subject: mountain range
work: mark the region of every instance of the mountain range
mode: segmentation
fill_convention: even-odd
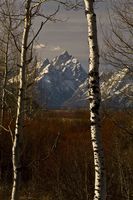
[[[56,57],[51,61],[45,59],[43,63],[39,65],[37,70],[38,74],[36,78],[36,82],[35,86],[37,94],[36,96],[36,100],[40,106],[50,108],[83,108],[88,107],[89,98],[88,91],[88,78],[87,73],[82,66],[78,60],[78,59],[69,54],[67,51]],[[105,106],[115,108],[129,108],[133,107],[133,80],[132,76],[133,74],[128,68],[124,68],[115,72],[109,73],[104,73],[104,72],[100,74],[100,82],[102,101],[102,105]]]
[[[36,79],[36,90],[38,95],[37,96],[37,101],[39,105],[48,107],[53,108],[58,108],[62,107],[67,100],[71,98],[74,93],[82,83],[86,80],[87,76],[86,72],[83,68],[80,63],[77,59],[70,55],[69,55],[67,51],[65,51],[59,56],[55,58],[50,62],[47,58],[40,66],[38,70],[38,75]]]

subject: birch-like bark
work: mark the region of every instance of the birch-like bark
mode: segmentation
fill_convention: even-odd
[[[10,33],[8,33],[7,38],[7,40],[5,50],[5,57],[4,61],[5,67],[3,81],[2,93],[1,102],[1,108],[0,119],[0,123],[1,127],[3,125],[4,117],[5,100],[5,93],[6,95],[5,91],[7,84],[8,69],[8,57],[9,45]],[[0,126],[0,134],[2,129]]]
[[[23,135],[22,137],[23,132],[24,120],[25,99],[25,95],[26,77],[26,63],[27,51],[27,47],[29,32],[31,24],[31,17],[30,10],[31,0],[27,0],[26,3],[25,9],[24,28],[22,40],[21,51],[21,59],[19,75],[19,82],[20,80],[19,87],[18,97],[17,106],[17,111],[16,122],[15,133],[12,151],[13,172],[13,183],[11,200],[18,200],[19,198],[19,194],[21,175],[22,168],[21,163],[21,158],[23,142]]]
[[[99,114],[100,109],[101,95],[100,95],[99,74],[99,54],[97,37],[96,16],[94,12],[93,6],[94,2],[93,0],[84,0],[85,6],[85,12],[87,20],[88,26],[88,42],[90,54],[89,57],[89,91],[90,111],[91,132],[91,139],[93,148],[94,158],[95,178],[94,196],[94,200],[105,200],[106,198],[106,180],[105,171],[104,156],[102,143],[101,139],[100,120],[100,112]]]

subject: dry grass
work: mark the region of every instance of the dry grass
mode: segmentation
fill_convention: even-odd
[[[90,139],[89,120],[88,121],[89,113],[86,111],[47,111],[40,113],[32,120],[27,118],[25,122],[24,135],[24,143],[21,160],[22,160],[22,180],[23,184],[22,191],[22,195],[28,199],[28,195],[32,196],[36,199],[54,199],[63,200],[67,199],[71,200],[82,200],[86,199],[87,194],[89,198],[91,200],[93,195],[94,170],[93,167],[93,157]],[[116,200],[121,199],[125,200],[127,198],[127,194],[131,195],[131,187],[132,181],[130,177],[132,172],[131,168],[133,161],[130,156],[132,155],[132,140],[133,138],[130,134],[132,126],[131,116],[127,113],[117,112],[102,113],[102,135],[104,143],[106,162],[108,186],[108,200],[112,199]],[[3,131],[0,142],[1,148],[1,173],[2,171],[1,180],[1,184],[5,186],[9,185],[8,191],[6,187],[0,195],[5,193],[8,194],[12,178],[11,147],[12,146],[11,141],[10,134]],[[88,189],[88,194],[85,192],[86,184]],[[59,132],[60,136],[55,144]],[[8,119],[5,124],[5,127],[8,123]],[[86,176],[88,177],[86,183]],[[123,174],[121,178],[121,173]]]

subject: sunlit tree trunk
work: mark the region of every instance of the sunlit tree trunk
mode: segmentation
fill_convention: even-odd
[[[25,95],[26,75],[26,61],[27,49],[28,37],[31,23],[30,8],[31,0],[27,0],[26,3],[25,9],[24,28],[22,40],[21,51],[21,59],[19,77],[19,82],[20,80],[19,87],[18,97],[17,106],[17,111],[16,122],[15,133],[12,151],[13,172],[13,182],[12,195],[11,200],[18,200],[19,198],[19,194],[18,194],[20,186],[21,174],[22,169],[21,162],[21,158],[23,142],[23,132],[25,108]]]
[[[88,42],[90,54],[89,57],[89,91],[90,111],[91,132],[91,138],[93,149],[94,157],[95,177],[94,198],[94,200],[105,200],[106,198],[106,182],[105,171],[104,156],[102,143],[101,139],[100,120],[100,114],[99,112],[101,99],[99,81],[99,54],[97,38],[97,37],[96,16],[94,12],[93,6],[94,2],[93,0],[84,0],[85,6],[85,13],[87,18],[88,28]]]

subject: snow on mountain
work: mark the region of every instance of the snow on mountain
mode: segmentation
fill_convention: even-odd
[[[133,108],[133,73],[129,70],[126,68],[116,72],[111,75],[107,74],[102,74],[101,77],[102,81],[101,82],[101,87],[102,105],[107,107],[116,108]],[[88,83],[87,78],[79,87],[75,92],[71,98],[67,101],[64,104],[65,107],[87,107],[89,103]],[[110,77],[109,79],[107,78]]]
[[[69,109],[69,107],[80,108],[84,108],[89,106],[89,99],[88,84],[88,78],[86,78],[86,79],[78,88],[70,99],[64,103],[64,107],[68,107]],[[103,71],[101,74],[100,72],[100,80],[101,84],[102,82],[107,80],[107,78],[111,75],[107,73],[106,75]]]
[[[66,51],[62,53],[62,54],[50,61],[46,59],[41,63],[37,63],[37,75],[35,81],[34,91],[36,95],[36,100],[40,106],[44,107],[53,108],[61,108],[65,107],[70,108],[79,108],[88,107],[89,103],[88,82],[87,74],[81,65],[80,62]],[[106,107],[117,108],[133,108],[133,72],[127,68],[124,68],[120,70],[115,72],[110,72],[106,73],[102,72],[100,75],[100,84],[101,89],[102,105]],[[10,84],[19,82],[18,75],[12,77],[9,81]],[[33,77],[31,74],[31,78]],[[32,74],[32,69],[31,72]]]
[[[102,100],[104,104],[104,105],[115,108],[133,108],[133,72],[127,68],[123,68],[117,72],[116,71],[107,82],[103,82],[101,85],[102,96]]]
[[[71,98],[66,101],[63,106],[69,108],[84,108],[88,106],[89,106],[89,101],[88,86],[88,80],[86,77],[86,79],[78,88],[74,93]]]
[[[71,98],[74,93],[79,86],[84,82],[87,77],[87,74],[77,59],[70,55],[69,55],[67,51],[65,51],[59,56],[55,58],[50,62],[49,60],[45,60],[40,68],[36,81],[37,101],[41,106],[46,106],[52,108],[60,108],[64,103],[66,101]]]

